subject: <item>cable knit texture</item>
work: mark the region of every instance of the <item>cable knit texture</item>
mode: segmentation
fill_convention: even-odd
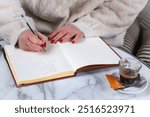
[[[38,30],[44,33],[48,33],[62,26],[70,23],[78,27],[85,35],[87,37],[99,36],[104,39],[110,44],[116,46],[121,46],[123,43],[123,39],[127,29],[133,22],[141,10],[143,9],[147,2],[147,0],[20,0],[24,10],[19,6],[19,1],[15,0],[0,0],[0,37],[3,38],[13,44],[14,44],[18,38],[18,36],[23,30],[27,28],[20,17],[21,14],[25,14],[24,9],[28,16],[33,18],[34,22],[29,18],[28,19],[31,25],[34,27],[34,23],[37,30]]]

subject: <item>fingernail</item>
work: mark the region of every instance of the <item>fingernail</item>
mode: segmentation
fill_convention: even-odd
[[[43,42],[43,46],[46,47],[46,41],[44,44]]]
[[[46,47],[46,43],[44,43],[40,45],[43,49],[44,48]]]
[[[73,39],[72,44],[75,44],[75,41]]]
[[[53,44],[55,43],[55,40],[53,40],[49,41]]]
[[[48,37],[48,41],[52,40],[50,39],[52,38]]]
[[[64,41],[61,39],[58,41],[61,43]]]

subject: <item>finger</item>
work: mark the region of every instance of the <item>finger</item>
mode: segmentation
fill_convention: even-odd
[[[85,36],[81,33],[77,34],[74,38],[75,39],[71,39],[73,40],[70,42],[74,43],[72,44],[80,42],[83,38]]]
[[[44,35],[39,32],[36,32],[38,36],[42,41],[44,43],[49,39]]]
[[[50,35],[54,32],[49,32],[48,39],[49,42],[51,40]]]
[[[51,39],[55,37],[61,30],[61,28],[59,28],[57,29],[51,33],[50,32],[49,38]]]
[[[21,43],[19,44],[19,48],[21,48],[21,49],[26,51],[30,51],[30,50],[25,43]]]
[[[72,38],[72,36],[73,38],[75,34],[69,33],[67,34],[58,41],[61,43],[63,43],[71,40]]]
[[[28,50],[33,51],[42,51],[43,49],[43,48],[39,46],[37,48],[36,46],[38,45],[34,45],[30,46],[26,44],[26,45],[28,49]]]
[[[68,33],[66,32],[62,31],[58,33],[51,41],[52,43],[54,40],[54,43],[61,39],[62,38]]]
[[[39,45],[35,44],[30,41],[27,41],[26,44],[29,50],[32,51],[40,51],[44,49]]]
[[[43,43],[39,38],[34,35],[33,36],[29,36],[28,39],[30,41],[35,44],[40,45]]]
[[[26,41],[23,41],[24,38],[19,38],[18,43],[19,48],[23,49],[21,50],[29,51],[28,47],[26,45]]]

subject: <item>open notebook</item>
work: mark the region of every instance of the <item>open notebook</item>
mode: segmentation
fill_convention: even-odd
[[[120,58],[103,40],[97,37],[98,38],[87,38],[83,41],[77,44],[72,44],[69,42],[61,44],[60,43],[54,44],[47,44],[47,51],[45,52],[28,52],[14,47],[10,45],[6,45],[4,48],[5,56],[7,60],[9,66],[15,80],[17,86],[25,85],[52,80],[68,77],[76,75],[77,72],[85,71],[90,70],[118,65],[118,62]]]

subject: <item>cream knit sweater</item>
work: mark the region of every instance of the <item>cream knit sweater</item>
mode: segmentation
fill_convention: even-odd
[[[99,36],[104,39],[110,44],[116,46],[121,46],[123,43],[123,39],[127,29],[133,22],[139,13],[145,6],[148,0],[20,0],[24,10],[20,6],[19,0],[0,0],[0,37],[12,44],[15,44],[21,32],[28,28],[20,16],[26,12],[27,16],[28,15],[27,19],[32,27],[39,31],[44,33],[48,33],[62,26],[70,23],[78,27],[85,35],[87,37]],[[30,18],[29,17],[33,17],[33,20]]]

